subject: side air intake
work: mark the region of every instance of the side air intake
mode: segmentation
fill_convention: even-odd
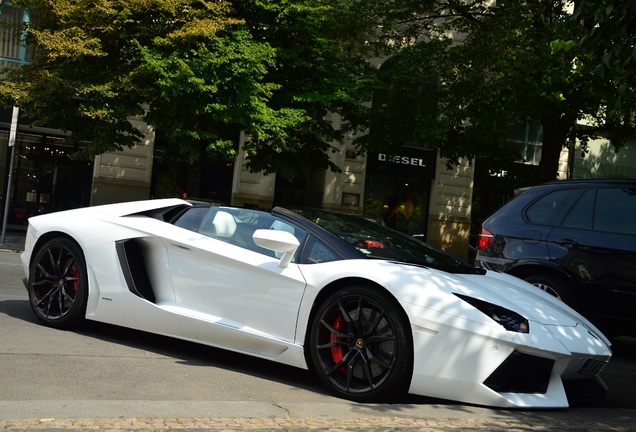
[[[552,369],[554,364],[554,360],[544,358],[521,353],[514,351],[483,383],[493,390],[500,393],[534,393],[545,394],[547,390]]]
[[[116,248],[119,261],[129,290],[134,294],[153,303],[157,301],[152,288],[143,256],[143,250],[139,240],[133,239],[129,239],[116,242]]]

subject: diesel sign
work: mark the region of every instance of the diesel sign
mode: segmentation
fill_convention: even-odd
[[[389,162],[401,164],[408,165],[423,167],[427,166],[423,159],[418,158],[414,157],[402,156],[388,156],[382,153],[378,153],[378,161],[383,162]]]
[[[382,153],[369,153],[367,161],[368,165],[367,169],[369,173],[409,178],[431,179],[435,178],[436,152],[432,150],[412,147],[403,147],[399,154],[393,155]]]

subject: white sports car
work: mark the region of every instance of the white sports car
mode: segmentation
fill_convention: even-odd
[[[22,260],[31,307],[39,320],[52,327],[69,328],[89,319],[215,346],[303,368],[312,368],[331,391],[342,397],[357,401],[383,401],[408,393],[477,404],[504,407],[567,407],[572,400],[605,394],[599,374],[611,357],[610,343],[594,326],[559,300],[514,277],[475,268],[416,239],[357,216],[310,210],[294,212],[279,208],[269,212],[172,199],[104,205],[31,217]]]

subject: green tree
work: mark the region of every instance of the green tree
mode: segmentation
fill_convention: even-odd
[[[411,98],[421,98],[420,94],[412,90],[417,83],[436,83],[435,91],[415,105],[418,109],[413,118],[414,140],[439,150],[452,163],[463,157],[486,157],[494,167],[509,168],[511,161],[522,159],[522,154],[512,151],[506,143],[507,132],[528,122],[539,121],[543,127],[542,154],[539,166],[539,180],[550,180],[556,177],[561,149],[577,138],[585,144],[590,138],[602,135],[609,138],[618,149],[626,139],[634,136],[634,129],[624,125],[624,116],[610,115],[609,102],[624,104],[625,100],[616,97],[620,89],[615,79],[620,70],[614,65],[605,63],[605,74],[591,73],[586,66],[596,58],[597,53],[588,46],[579,50],[572,49],[576,42],[590,35],[590,30],[574,18],[571,1],[551,0],[507,0],[494,5],[489,1],[463,1],[416,2],[404,0],[394,2],[384,18],[387,32],[382,35],[385,40],[406,42],[394,45],[396,52],[390,80],[393,95],[400,89]],[[384,124],[385,129],[390,130],[392,104],[376,107],[376,124]],[[422,115],[433,102],[437,111],[428,110],[430,115]],[[373,141],[384,136],[371,133],[368,138]],[[583,119],[587,127],[579,127]]]
[[[590,55],[590,59],[584,64],[587,70],[604,80],[611,79],[615,84],[616,92],[608,94],[608,105],[610,113],[621,115],[626,108],[631,109],[635,104],[636,90],[636,31],[636,3],[628,1],[605,0],[601,2],[592,0],[581,0],[573,19],[584,24],[588,30],[584,36],[576,41],[576,47],[579,51]]]
[[[28,41],[39,47],[35,61],[9,73],[7,79],[0,83],[0,103],[7,106],[16,104],[40,124],[72,132],[72,138],[85,144],[84,157],[136,144],[141,136],[127,120],[132,116],[141,116],[161,133],[169,145],[170,154],[195,162],[206,152],[220,154],[231,160],[237,153],[238,130],[252,137],[247,146],[248,166],[255,171],[277,172],[291,179],[304,165],[336,168],[329,160],[328,149],[348,132],[364,127],[364,107],[361,102],[369,99],[367,74],[373,71],[363,59],[363,51],[350,49],[360,28],[341,22],[348,9],[336,10],[326,2],[300,1],[263,2],[258,0],[236,1],[212,0],[14,0],[12,4],[32,10],[33,20],[27,28]],[[344,128],[336,129],[323,118],[327,111],[343,114]]]
[[[268,103],[277,110],[291,109],[304,114],[304,121],[279,131],[277,135],[260,139],[253,139],[244,146],[250,158],[247,165],[252,171],[276,172],[290,178],[301,169],[330,167],[333,171],[340,169],[329,160],[329,153],[339,150],[333,143],[342,142],[347,134],[367,130],[368,110],[364,104],[370,100],[376,72],[368,62],[369,50],[365,45],[369,30],[375,27],[376,21],[362,18],[358,2],[298,0],[266,1],[246,0],[234,3],[236,13],[243,18],[254,39],[266,41],[276,51],[276,57],[267,70],[267,80],[277,84],[281,91],[274,92]],[[343,120],[341,127],[334,127],[326,115],[337,112]]]

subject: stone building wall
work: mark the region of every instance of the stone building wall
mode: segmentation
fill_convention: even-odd
[[[468,258],[468,249],[471,225],[471,217],[472,195],[474,179],[474,165],[467,160],[462,160],[460,164],[452,169],[447,168],[445,159],[438,158],[436,175],[431,188],[431,197],[429,211],[428,243],[464,259]]]
[[[149,199],[151,185],[155,134],[153,129],[137,117],[130,120],[144,135],[141,143],[131,148],[127,148],[120,151],[104,153],[95,158],[92,188],[91,193],[91,205],[96,205],[128,201]]]

